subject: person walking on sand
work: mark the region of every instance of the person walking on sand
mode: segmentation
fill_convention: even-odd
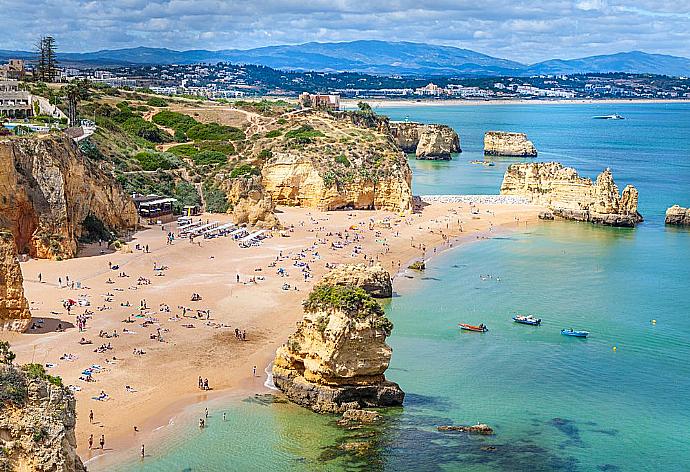
[[[209,414],[208,408],[205,408],[205,418],[208,418]]]
[[[94,417],[94,415],[93,410],[90,410],[89,415],[89,419],[90,423],[93,423]]]
[[[253,369],[253,376],[256,377],[256,367],[254,364]]]
[[[105,441],[104,435],[101,435],[100,442],[99,440],[100,445],[100,447],[103,451],[104,447]]]
[[[143,443],[141,446],[141,458],[144,459],[145,455],[145,447]]]
[[[42,275],[40,272],[38,275],[38,279],[39,283],[42,283]]]
[[[94,438],[93,439],[93,434],[91,434],[88,439],[88,449],[91,450],[93,446],[93,442]]]

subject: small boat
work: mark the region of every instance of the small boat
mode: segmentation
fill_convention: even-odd
[[[535,316],[529,315],[517,315],[512,318],[516,323],[531,325],[536,326],[540,325],[542,320],[534,317]]]
[[[589,334],[589,332],[587,331],[580,330],[566,329],[562,329],[561,332],[562,335],[569,336],[586,338]]]
[[[614,120],[622,120],[625,118],[618,114],[611,114],[613,115],[608,115],[596,116],[592,117],[595,119]]]
[[[487,332],[488,328],[483,324],[481,324],[478,326],[460,323],[459,326],[462,330],[478,332]]]

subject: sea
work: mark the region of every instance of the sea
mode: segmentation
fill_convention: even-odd
[[[226,399],[211,404],[207,429],[198,430],[199,404],[162,430],[160,444],[152,445],[143,461],[137,452],[106,470],[129,471],[687,471],[690,463],[690,230],[664,226],[665,209],[675,203],[690,207],[690,104],[682,103],[591,104],[456,106],[415,106],[375,110],[394,119],[446,124],[458,131],[463,152],[446,161],[417,161],[410,155],[414,194],[497,194],[507,166],[524,158],[495,158],[493,168],[469,163],[481,158],[485,130],[525,131],[540,151],[536,161],[559,161],[592,178],[609,166],[620,189],[629,183],[638,187],[644,223],[633,229],[601,227],[579,222],[540,222],[524,230],[462,245],[429,260],[425,273],[396,278],[396,295],[384,307],[395,328],[389,342],[394,352],[387,376],[407,392],[404,407],[388,410],[380,425],[351,430],[336,425],[337,417],[319,415],[268,396]],[[479,423],[488,423],[496,432],[491,437],[437,431],[437,426]],[[544,321],[537,327],[514,324],[510,318],[516,313],[531,313]],[[459,322],[488,325],[487,334],[459,332]],[[561,336],[561,328],[585,329],[591,333],[587,340]],[[594,115],[622,114],[624,120],[597,120]]]

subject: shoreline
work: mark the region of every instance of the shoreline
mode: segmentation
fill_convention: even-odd
[[[275,350],[267,357],[267,363],[262,376],[258,377],[261,381],[260,387],[245,384],[235,389],[230,387],[217,392],[210,393],[204,399],[181,399],[160,412],[160,414],[148,418],[146,426],[151,430],[146,434],[122,443],[123,448],[113,455],[109,454],[95,456],[88,460],[89,466],[95,466],[97,470],[106,470],[110,466],[125,462],[125,458],[136,457],[139,451],[139,444],[143,442],[147,444],[147,450],[156,450],[169,441],[175,432],[174,427],[189,428],[195,424],[181,425],[175,420],[184,420],[191,416],[190,410],[197,405],[208,402],[209,411],[220,409],[224,405],[241,401],[255,395],[275,394],[283,395],[278,389],[272,389],[265,385]],[[428,255],[420,257],[413,257],[405,261],[399,270],[390,273],[394,286],[394,295],[396,283],[403,285],[405,291],[417,280],[416,276],[406,276],[411,272],[423,274],[407,267],[413,262],[419,260],[428,261],[445,256],[449,252],[462,246],[485,241],[508,234],[525,231],[530,223],[540,224],[541,220],[536,217],[524,221],[524,228],[520,222],[505,222],[492,227],[493,229],[480,232],[461,233],[426,250]],[[303,408],[291,402],[289,403],[298,408]]]
[[[456,99],[434,100],[425,99],[415,100],[389,99],[341,99],[341,106],[346,109],[356,109],[358,102],[363,101],[367,103],[374,109],[417,107],[439,107],[462,106],[486,106],[509,105],[594,105],[598,104],[605,105],[632,104],[668,104],[685,103],[690,104],[690,99],[580,99],[534,100],[518,99],[496,100],[476,100]]]
[[[25,290],[34,318],[68,323],[66,332],[2,333],[2,339],[9,340],[20,364],[32,361],[55,364],[50,374],[62,376],[66,385],[77,385],[77,453],[96,470],[108,470],[101,463],[120,463],[144,442],[152,453],[157,449],[157,432],[187,409],[202,408],[204,403],[230,396],[266,392],[264,369],[273,359],[274,352],[294,330],[294,323],[302,318],[301,300],[326,271],[324,263],[363,263],[365,253],[395,275],[406,270],[403,261],[434,257],[463,241],[482,240],[491,230],[515,226],[518,220],[537,220],[539,206],[476,204],[481,214],[472,214],[468,203],[432,203],[418,213],[404,215],[372,210],[325,212],[299,207],[280,207],[281,222],[294,230],[287,239],[277,234],[258,247],[243,249],[227,237],[203,241],[200,247],[179,239],[170,247],[164,241],[165,230],[154,226],[135,233],[131,244],[150,244],[151,254],[139,251],[98,255],[97,246],[90,254],[64,261],[31,260],[22,264]],[[85,333],[78,332],[61,307],[61,299],[89,296],[94,314]],[[178,320],[193,325],[190,330],[176,320],[183,306],[190,307],[189,293],[200,293],[204,299],[191,307],[212,309],[209,323],[188,315]],[[150,304],[145,316],[154,320],[150,326],[137,324],[123,325],[121,320],[136,313],[137,300],[144,298]],[[95,363],[106,367],[95,375],[96,383],[76,381],[84,367]],[[104,342],[112,344],[118,361],[111,363],[91,350]],[[88,435],[106,435],[106,450],[89,451],[85,446]],[[75,291],[50,283],[67,274],[82,282],[82,288]],[[311,279],[303,282],[297,264],[300,259],[313,265]],[[286,278],[277,276],[270,263],[277,262],[295,274]],[[348,233],[358,239],[339,249],[330,245]],[[158,326],[164,331],[164,343],[149,339],[150,329]],[[248,330],[247,342],[237,341],[230,330],[236,327]],[[198,391],[197,375],[209,378],[212,391]],[[123,331],[117,338],[103,340],[95,336],[100,331]],[[108,267],[109,260],[132,278],[119,279]],[[150,278],[150,284],[125,288],[142,275]],[[58,355],[71,352],[79,358],[74,362],[57,360]],[[90,400],[102,390],[110,396],[106,402]],[[77,342],[83,335],[93,340],[93,346],[80,346]],[[164,273],[150,270],[153,264],[170,266]],[[168,304],[171,312],[155,311],[159,303]],[[280,290],[282,283],[289,283],[300,290]],[[203,218],[228,219],[229,215],[203,215]],[[246,280],[259,275],[265,279],[253,284]],[[88,412],[94,409],[95,421],[89,425]],[[144,347],[145,355],[126,354]],[[124,392],[124,385],[133,385],[135,392]],[[235,283],[235,272],[242,275],[242,283]],[[252,365],[257,366],[257,377],[251,374]],[[43,274],[43,283],[38,283],[37,274]],[[362,246],[358,251],[349,246],[353,244]],[[102,303],[104,311],[95,311]]]

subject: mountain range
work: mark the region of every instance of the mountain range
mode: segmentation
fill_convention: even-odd
[[[238,64],[255,64],[283,70],[336,72],[357,72],[381,75],[434,76],[462,77],[512,75],[521,76],[545,74],[602,73],[612,72],[647,73],[677,76],[690,76],[690,58],[635,51],[565,60],[555,59],[533,64],[524,64],[479,53],[468,49],[411,42],[392,42],[372,40],[326,43],[313,42],[297,45],[269,46],[245,50],[233,49],[213,51],[203,49],[180,51],[163,48],[140,47],[123,49],[111,49],[82,53],[58,53],[58,59],[64,64],[95,67],[134,65],[212,63],[221,62],[230,62]],[[0,61],[13,57],[30,59],[34,55],[30,52],[0,50]]]

